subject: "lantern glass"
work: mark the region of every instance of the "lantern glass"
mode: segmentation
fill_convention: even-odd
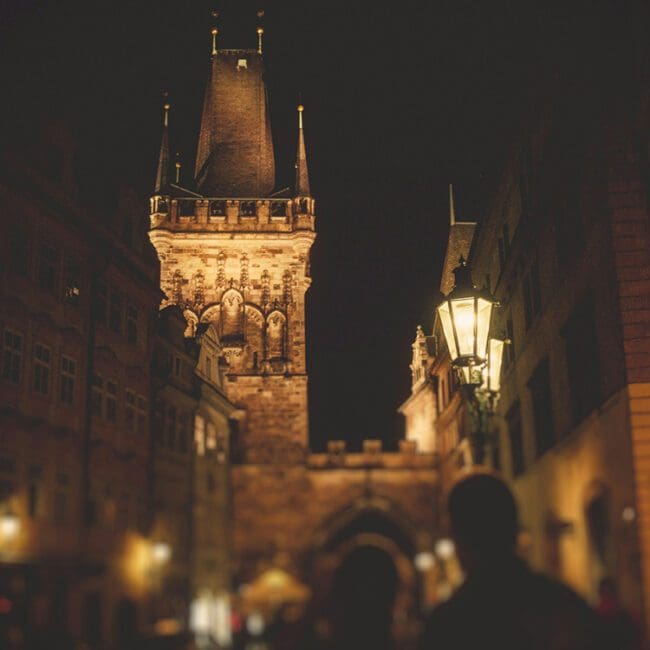
[[[456,361],[458,357],[458,351],[455,343],[454,328],[450,310],[450,301],[446,300],[438,307],[438,311],[443,329],[443,331],[447,344],[452,363]]]
[[[456,334],[458,345],[458,355],[461,357],[467,357],[475,355],[475,326],[476,320],[475,299],[472,297],[468,298],[456,299],[449,300],[451,311],[453,326]]]
[[[487,376],[487,386],[488,390],[496,392],[500,391],[500,378],[504,345],[504,341],[496,339],[489,339],[488,355]]]
[[[488,336],[491,320],[492,310],[494,303],[484,298],[476,298],[476,349],[475,353],[478,360],[485,360],[487,356],[487,344]]]

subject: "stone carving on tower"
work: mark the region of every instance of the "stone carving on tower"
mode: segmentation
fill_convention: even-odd
[[[178,304],[187,320],[187,336],[195,332],[200,323],[214,323],[227,363],[225,387],[228,397],[246,414],[238,426],[234,452],[243,461],[256,456],[254,449],[264,447],[266,457],[300,458],[301,454],[269,454],[268,448],[274,439],[282,449],[293,445],[306,450],[308,441],[307,402],[307,378],[305,356],[305,294],[309,286],[309,252],[315,237],[314,199],[311,195],[303,126],[303,106],[298,106],[298,130],[294,188],[277,191],[275,184],[275,164],[260,31],[257,49],[218,49],[215,27],[193,179],[181,179],[178,165],[175,183],[172,179],[169,148],[170,104],[165,104],[161,146],[150,216],[150,237],[161,261],[161,284],[166,296],[162,305]]]

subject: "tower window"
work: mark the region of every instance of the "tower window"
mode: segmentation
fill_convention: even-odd
[[[5,330],[4,337],[3,363],[2,374],[3,378],[15,384],[19,383],[21,379],[23,352],[23,336],[10,330]]]
[[[247,69],[247,59],[238,59],[237,64],[237,68],[238,70],[243,69]]]
[[[239,212],[240,216],[249,217],[256,215],[256,201],[240,201]]]
[[[287,207],[287,203],[284,201],[272,201],[271,204],[271,217],[286,217]]]
[[[226,215],[226,201],[222,200],[217,200],[215,201],[211,201],[209,205],[209,216],[214,217],[222,217]]]
[[[191,217],[195,215],[195,201],[191,200],[179,200],[178,205],[178,210],[179,216],[184,217]]]
[[[49,389],[50,368],[51,360],[51,352],[49,348],[40,344],[36,344],[34,350],[33,383],[34,390],[44,395],[48,395]]]

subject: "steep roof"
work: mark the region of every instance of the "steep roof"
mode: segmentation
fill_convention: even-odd
[[[295,168],[296,166],[295,191],[296,196],[310,196],[310,189],[308,169],[303,127],[303,105],[298,105],[299,129]]]
[[[198,191],[205,196],[244,197],[267,197],[275,187],[275,164],[266,87],[264,80],[264,63],[262,55],[256,50],[217,50],[213,55],[205,94],[197,152],[195,179]]]

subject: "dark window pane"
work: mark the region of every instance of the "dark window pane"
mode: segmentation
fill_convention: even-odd
[[[525,467],[523,445],[523,437],[520,406],[518,401],[511,406],[506,415],[506,420],[508,428],[511,452],[511,458],[513,475],[517,476],[523,472]]]
[[[21,224],[11,224],[9,231],[9,250],[9,261],[12,272],[22,275],[27,275],[28,271],[28,237],[26,228]]]
[[[529,381],[528,386],[530,391],[533,404],[533,412],[535,431],[536,449],[538,457],[552,447],[556,440],[553,423],[549,366],[548,359],[538,365]]]
[[[56,249],[50,244],[42,243],[39,249],[38,271],[37,280],[40,288],[49,291],[54,291],[56,286],[56,276],[58,256]]]
[[[571,313],[562,331],[565,338],[569,386],[571,399],[573,423],[577,424],[601,402],[600,373],[599,355],[594,304],[592,295],[588,295],[579,302]]]

